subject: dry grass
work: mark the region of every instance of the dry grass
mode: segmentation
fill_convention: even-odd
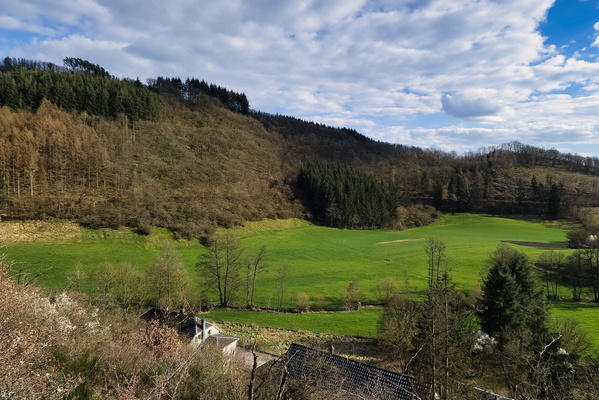
[[[40,241],[70,241],[83,238],[84,234],[84,228],[77,224],[69,222],[41,221],[9,221],[7,222],[0,222],[0,240],[5,243],[27,242]]]
[[[378,363],[379,359],[375,341],[372,339],[326,334],[300,330],[286,330],[262,327],[255,325],[249,325],[230,323],[220,323],[219,325],[228,335],[232,335],[240,338],[240,344],[246,346],[256,343],[259,350],[273,354],[280,355],[286,352],[291,343],[296,343],[328,352],[333,345],[336,354],[351,358],[360,361],[370,363]]]
[[[0,259],[0,382],[0,399],[67,399],[71,398],[92,399],[98,398],[109,399],[222,398],[238,399],[244,398],[247,375],[235,360],[225,361],[221,354],[207,347],[193,350],[182,341],[174,330],[142,323],[136,315],[117,313],[108,314],[89,306],[85,297],[75,293],[61,293],[50,296],[34,286],[22,286],[7,277],[7,265]]]

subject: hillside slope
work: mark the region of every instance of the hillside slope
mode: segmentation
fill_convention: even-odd
[[[515,142],[460,156],[454,154],[374,141],[351,129],[330,127],[289,117],[248,110],[245,96],[202,81],[159,78],[149,88],[137,81],[94,76],[84,79],[85,72],[57,70],[56,66],[35,73],[38,64],[24,63],[26,70],[4,66],[0,73],[0,96],[6,105],[0,109],[0,214],[9,219],[67,218],[95,227],[135,226],[145,233],[155,226],[166,227],[182,237],[203,238],[217,226],[231,226],[258,219],[319,216],[326,224],[346,218],[327,218],[329,211],[346,212],[339,205],[357,197],[366,202],[371,194],[356,196],[352,185],[329,182],[337,200],[334,205],[325,201],[322,211],[314,208],[313,194],[297,185],[301,168],[311,163],[332,164],[350,165],[354,179],[363,173],[371,176],[347,181],[380,181],[395,210],[384,208],[386,227],[402,228],[428,223],[433,214],[421,205],[432,206],[439,210],[502,213],[530,213],[552,218],[575,215],[578,208],[599,205],[599,159],[541,149]],[[97,95],[104,92],[122,101],[116,109],[98,107],[106,98]],[[244,100],[243,114],[221,100],[232,96]],[[57,94],[74,92],[78,94],[68,103]],[[219,100],[202,90],[204,86],[220,95]],[[143,104],[153,109],[144,120]],[[343,226],[367,227],[371,225],[347,223]],[[363,205],[349,204],[348,208],[361,209]],[[135,93],[141,93],[143,100],[137,102]],[[56,97],[58,106],[47,99]]]
[[[1,185],[0,210],[10,218],[72,218],[93,226],[135,225],[147,229],[153,225],[163,226],[188,236],[199,236],[218,224],[227,226],[251,219],[299,216],[301,208],[294,204],[281,161],[281,144],[276,135],[267,131],[254,119],[231,112],[208,100],[190,108],[171,99],[162,98],[161,105],[164,118],[161,122],[139,121],[131,127],[127,122],[82,114],[74,115],[66,112],[45,100],[35,113],[0,108],[0,160],[3,171]]]

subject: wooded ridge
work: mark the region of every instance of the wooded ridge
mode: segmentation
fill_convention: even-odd
[[[385,227],[403,228],[427,224],[435,210],[501,213],[534,213],[550,218],[573,214],[578,207],[595,205],[599,187],[599,159],[547,150],[514,142],[461,155],[375,141],[351,129],[332,127],[250,109],[246,95],[194,78],[155,78],[146,85],[137,80],[116,79],[101,67],[79,59],[65,58],[65,68],[42,62],[6,58],[0,70],[0,212],[13,219],[67,218],[95,227],[137,226],[143,233],[155,226],[166,227],[182,237],[202,238],[217,226],[234,226],[248,220],[296,217],[315,218],[331,226],[359,229]],[[346,179],[338,180],[325,191],[335,204],[323,202],[305,178],[310,170],[313,178],[337,170]],[[358,210],[369,210],[361,221]]]

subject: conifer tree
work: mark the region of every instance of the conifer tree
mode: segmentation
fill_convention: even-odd
[[[535,338],[534,342],[541,343],[547,338],[548,328],[548,309],[542,290],[533,276],[529,260],[526,255],[503,244],[496,249],[491,258],[492,264],[487,276],[483,283],[483,289],[481,321],[483,330],[491,335],[498,337],[504,344],[507,339],[506,332],[511,332],[518,336],[531,335]]]
[[[422,376],[431,381],[431,392],[427,398],[455,399],[459,398],[461,393],[466,387],[458,383],[461,379],[463,371],[467,370],[474,336],[475,327],[469,312],[465,306],[463,297],[452,281],[448,268],[448,260],[445,250],[445,243],[435,238],[429,238],[426,243],[425,251],[428,258],[429,274],[429,282],[426,299],[423,306],[423,315],[420,328],[422,354],[417,359],[417,368]]]

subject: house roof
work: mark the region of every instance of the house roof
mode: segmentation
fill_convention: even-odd
[[[148,321],[153,320],[158,320],[169,323],[180,323],[187,319],[188,315],[181,311],[179,312],[171,311],[167,308],[158,308],[154,307],[147,310],[147,311],[140,315],[140,319],[141,318]]]
[[[177,312],[168,310],[168,308],[150,308],[139,317],[148,321],[156,319],[171,326],[176,327],[181,334],[194,338],[197,334],[201,332],[204,326],[207,329],[213,326],[220,334],[223,331],[215,325],[209,322],[196,317],[192,314],[186,314],[182,311]]]
[[[215,334],[217,335],[212,335],[205,340],[209,343],[213,343],[214,344],[219,348],[224,348],[230,345],[239,341],[239,338],[236,337],[226,336],[219,334]]]
[[[427,389],[425,385],[420,384],[416,379],[346,358],[299,345],[294,343],[289,348],[285,355],[285,359],[289,378],[294,379],[306,378],[317,380],[327,386],[339,388],[355,395],[360,396],[385,400],[413,400],[422,398],[417,394],[422,393]]]

